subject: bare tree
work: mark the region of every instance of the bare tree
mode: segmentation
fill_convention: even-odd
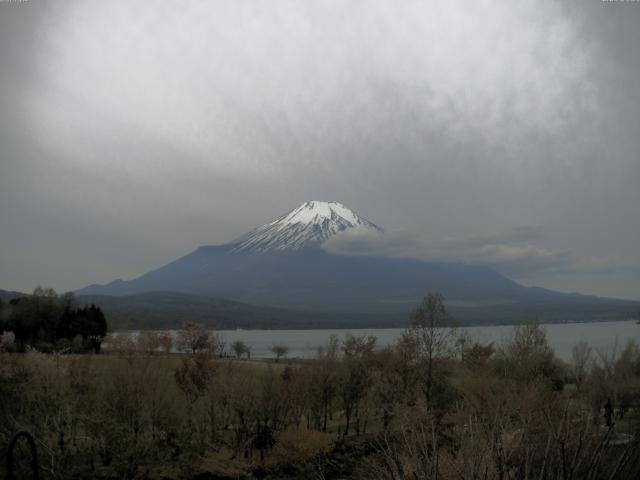
[[[525,384],[534,379],[542,380],[558,389],[562,388],[564,377],[563,367],[555,358],[553,350],[547,342],[545,329],[536,322],[532,322],[514,327],[513,336],[498,349],[497,356],[498,362],[501,366],[502,376],[510,378],[521,384]]]
[[[171,351],[173,343],[173,339],[170,332],[163,332],[159,334],[158,341],[159,347],[165,354],[169,354]]]
[[[425,297],[421,303],[411,315],[412,325],[408,333],[415,339],[418,349],[418,355],[424,360],[426,368],[424,379],[424,392],[428,405],[432,399],[432,393],[434,378],[434,370],[435,360],[441,357],[450,357],[454,348],[455,332],[451,320],[446,310],[443,296],[432,292]]]
[[[587,367],[591,359],[592,353],[592,349],[586,341],[580,341],[575,344],[572,350],[572,361],[575,383],[578,388],[582,385],[585,376],[587,372]]]
[[[213,332],[203,325],[190,322],[186,322],[184,325],[182,330],[178,331],[177,338],[177,345],[179,350],[184,352],[195,353],[202,351],[208,351],[217,352],[217,339]]]
[[[175,376],[176,382],[187,398],[190,406],[199,398],[207,392],[218,368],[218,364],[214,363],[211,350],[203,350],[192,354],[184,358],[183,362],[175,372]]]
[[[278,362],[279,361],[281,357],[283,357],[287,355],[289,351],[289,347],[283,344],[275,344],[271,347],[271,351],[276,355],[276,362]]]
[[[361,404],[365,398],[372,384],[371,371],[371,361],[377,338],[373,336],[354,336],[348,333],[343,341],[342,350],[344,355],[340,385],[340,394],[343,404],[346,423],[344,433],[346,437],[349,433],[352,415],[356,416],[356,433],[359,433],[360,427],[359,416]]]
[[[157,332],[149,331],[143,331],[138,335],[137,340],[138,347],[140,351],[152,354],[158,350],[160,346],[159,339],[159,335]]]
[[[326,432],[328,419],[330,412],[331,405],[337,394],[337,389],[339,361],[338,357],[339,343],[337,336],[332,335],[327,346],[322,346],[318,348],[317,356],[315,360],[305,366],[307,372],[303,377],[305,381],[306,407],[308,408],[307,423],[307,427],[311,429],[312,421],[315,429]]]
[[[249,349],[245,343],[246,342],[240,341],[242,340],[239,340],[232,342],[230,346],[233,351],[238,359],[241,358],[246,352],[248,355]]]

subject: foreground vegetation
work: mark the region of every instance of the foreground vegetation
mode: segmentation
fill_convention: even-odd
[[[233,478],[502,479],[640,479],[640,349],[632,342],[619,351],[592,352],[588,345],[577,344],[570,365],[557,360],[547,343],[544,329],[535,324],[515,327],[511,338],[500,345],[480,344],[448,327],[448,319],[441,297],[432,294],[413,312],[411,328],[392,346],[378,350],[375,337],[333,338],[310,360],[287,360],[274,349],[279,361],[249,361],[243,345],[233,345],[234,357],[221,358],[222,344],[208,331],[193,324],[183,331],[176,346],[168,335],[146,334],[136,338],[119,335],[110,341],[107,354],[0,353],[0,447],[2,456],[15,432],[26,430],[35,437],[41,478]],[[18,468],[28,470],[28,454],[21,442],[17,450]],[[176,348],[186,353],[180,355],[169,353]]]

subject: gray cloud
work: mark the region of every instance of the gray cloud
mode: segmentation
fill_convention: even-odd
[[[323,247],[328,251],[333,253],[353,255],[367,255],[404,258],[412,258],[435,261],[462,262],[491,265],[507,275],[516,278],[524,278],[544,270],[565,271],[571,269],[570,251],[556,252],[537,246],[533,242],[543,237],[543,228],[530,226],[520,226],[505,232],[471,236],[467,238],[449,238],[438,240],[413,232],[391,232],[379,233],[364,231],[349,231],[343,232],[328,240]]]
[[[637,132],[640,97],[637,90],[640,7],[629,2],[539,1],[360,2],[232,1],[137,2],[133,1],[0,2],[0,288],[29,289],[42,282],[63,290],[118,277],[131,278],[202,245],[225,242],[310,198],[340,201],[392,231],[411,231],[427,241],[398,238],[396,250],[409,250],[425,243],[441,257],[492,263],[526,281],[564,290],[639,298],[640,276],[627,266],[640,265],[640,222],[637,206],[640,201],[640,142]],[[516,229],[514,225],[544,225],[543,235]],[[492,237],[484,232],[505,232],[512,237]]]
[[[640,275],[640,266],[631,258],[622,258],[614,254],[588,257],[577,255],[569,250],[557,251],[540,246],[540,242],[546,238],[544,229],[539,226],[518,226],[504,232],[496,232],[485,234],[477,234],[464,238],[451,237],[442,239],[416,232],[402,231],[387,231],[382,233],[363,230],[341,232],[327,241],[322,248],[331,253],[346,255],[377,256],[396,258],[412,258],[430,261],[459,262],[488,265],[511,277],[519,280],[536,279],[542,274],[561,276],[574,275],[602,275],[621,274],[627,276]]]

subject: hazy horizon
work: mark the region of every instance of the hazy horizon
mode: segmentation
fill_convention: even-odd
[[[199,246],[223,244],[309,200],[338,201],[386,230],[385,236],[365,243],[372,253],[485,264],[521,283],[562,291],[640,300],[640,138],[639,134],[640,4],[633,2],[570,1],[506,2],[294,2],[138,2],[89,0],[64,2],[0,2],[0,257],[0,289],[30,291],[39,283],[62,292],[120,278],[131,279],[187,254]],[[347,238],[329,246],[348,251]]]

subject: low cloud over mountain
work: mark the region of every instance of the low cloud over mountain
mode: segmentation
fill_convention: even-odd
[[[521,226],[505,232],[477,235],[464,238],[451,237],[438,240],[428,235],[406,231],[388,231],[383,234],[369,231],[349,231],[341,232],[324,243],[323,247],[326,251],[339,254],[381,256],[395,258],[412,258],[428,260],[450,261],[483,264],[492,266],[506,274],[518,278],[525,277],[539,270],[571,268],[571,256],[569,251],[552,251],[536,245],[535,241],[544,237],[544,231],[541,227],[529,226]]]

